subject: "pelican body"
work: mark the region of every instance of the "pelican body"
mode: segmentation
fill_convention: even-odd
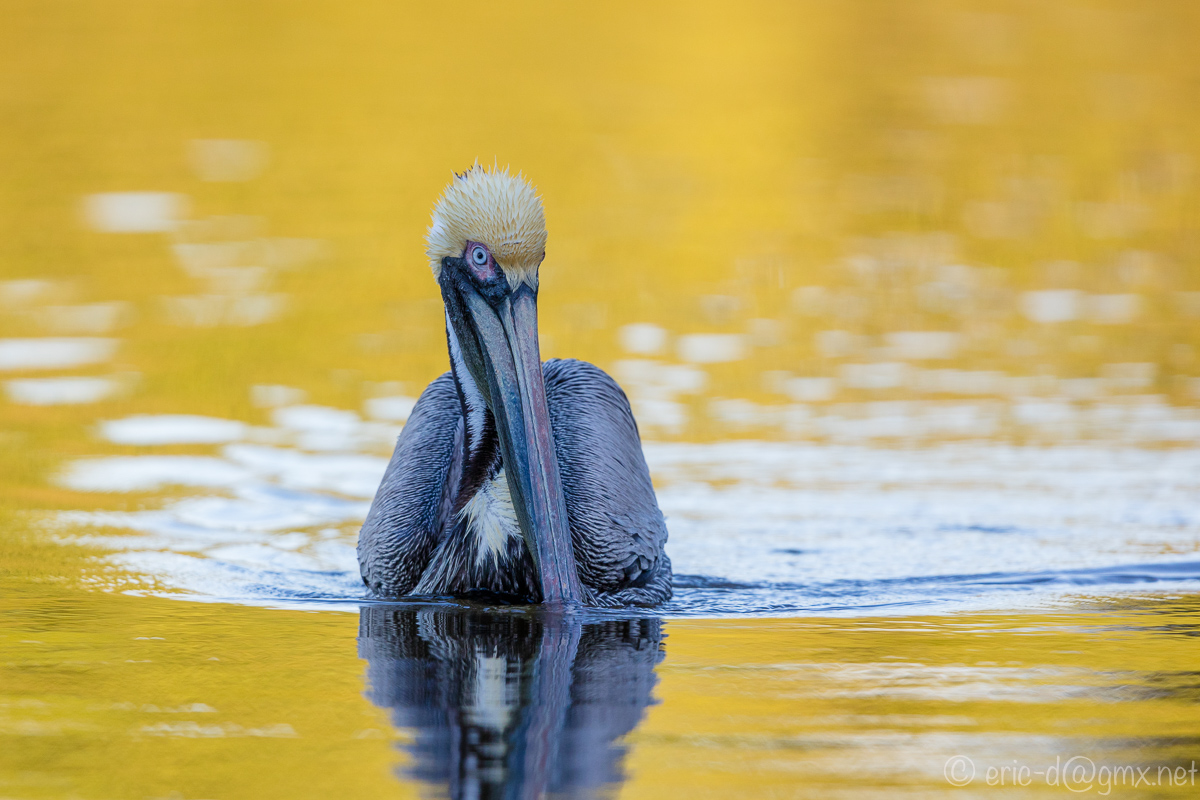
[[[435,207],[426,250],[444,302],[450,370],[432,382],[419,399],[401,435],[359,536],[358,555],[363,580],[375,596],[482,596],[559,606],[655,605],[671,597],[671,563],[664,550],[668,534],[652,486],[629,402],[617,383],[596,366],[578,360],[541,361],[537,331],[538,270],[545,254],[546,233],[540,197],[522,177],[477,166],[454,178]]]

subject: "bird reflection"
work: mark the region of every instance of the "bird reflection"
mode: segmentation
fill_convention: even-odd
[[[361,609],[358,655],[368,661],[368,699],[392,711],[394,724],[415,732],[409,748],[413,758],[405,772],[427,785],[429,795],[456,798],[536,798],[548,793],[588,798],[622,780],[625,748],[618,740],[636,727],[652,699],[655,666],[663,659],[661,619],[631,618],[588,621],[541,610],[529,613],[374,605]]]

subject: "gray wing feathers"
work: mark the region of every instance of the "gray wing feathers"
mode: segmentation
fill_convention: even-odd
[[[410,592],[425,568],[440,532],[445,503],[447,478],[457,459],[455,445],[461,422],[461,406],[452,377],[448,372],[431,383],[422,394],[398,439],[396,447],[359,536],[358,553],[361,574],[368,587],[378,596],[402,596]]]
[[[582,582],[599,593],[595,600],[602,604],[647,604],[670,598],[671,568],[664,549],[667,538],[666,524],[658,507],[636,425],[625,394],[610,376],[590,363],[574,360],[550,360],[544,364],[547,398],[575,552]]]
[[[655,497],[634,417],[622,389],[604,372],[590,363],[573,360],[550,360],[544,364],[547,398],[577,564],[590,603],[598,605],[653,605],[671,597],[671,564],[664,550],[668,532]],[[461,468],[462,408],[452,379],[447,372],[424,391],[401,435],[359,537],[358,556],[363,580],[377,596],[399,597],[411,593],[428,564],[445,522]]]

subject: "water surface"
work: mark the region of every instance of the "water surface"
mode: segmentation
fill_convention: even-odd
[[[625,5],[185,2],[13,4],[0,28],[0,798],[187,798],[461,796],[781,797],[1012,794],[1014,779],[1045,795],[1195,795],[1197,616],[1200,581],[1200,323],[1197,12],[1192,2],[823,2]],[[677,595],[660,610],[555,617],[531,608],[371,601],[356,574],[354,539],[392,446],[422,388],[447,367],[441,305],[422,250],[430,205],[451,174],[478,160],[521,168],[543,191],[550,237],[540,288],[542,354],[591,360],[618,379],[632,401],[669,531]]]
[[[1024,447],[976,442],[915,450],[746,442],[716,444],[651,443],[645,448],[671,535],[668,547],[676,572],[676,598],[658,611],[667,616],[786,616],[800,614],[938,612],[1044,606],[1082,591],[1118,594],[1146,589],[1187,593],[1200,587],[1200,449],[1160,451],[1110,446]],[[205,456],[140,455],[87,458],[67,463],[57,479],[69,487],[129,492],[180,484],[200,493],[137,512],[67,512],[47,519],[64,541],[99,545],[113,552],[106,561],[154,578],[164,595],[265,605],[354,609],[365,597],[354,550],[357,532],[387,459],[344,449],[333,455],[277,445],[230,443]],[[140,431],[170,442],[196,434],[196,420],[145,416],[107,423],[101,430],[127,438]],[[223,423],[238,438],[237,422],[207,419],[212,431]],[[269,428],[257,435],[281,440],[287,432]],[[348,428],[346,449],[358,432]]]

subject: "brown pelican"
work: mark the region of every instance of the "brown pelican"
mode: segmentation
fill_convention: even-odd
[[[538,276],[547,238],[540,196],[522,176],[476,166],[451,181],[434,207],[426,251],[444,302],[450,371],[433,381],[421,396],[404,428],[360,534],[357,551],[363,580],[376,596],[491,596],[556,605],[653,605],[671,597],[671,564],[663,549],[668,535],[653,490],[633,415],[624,392],[606,373],[589,363],[573,360],[541,361],[537,328]]]

